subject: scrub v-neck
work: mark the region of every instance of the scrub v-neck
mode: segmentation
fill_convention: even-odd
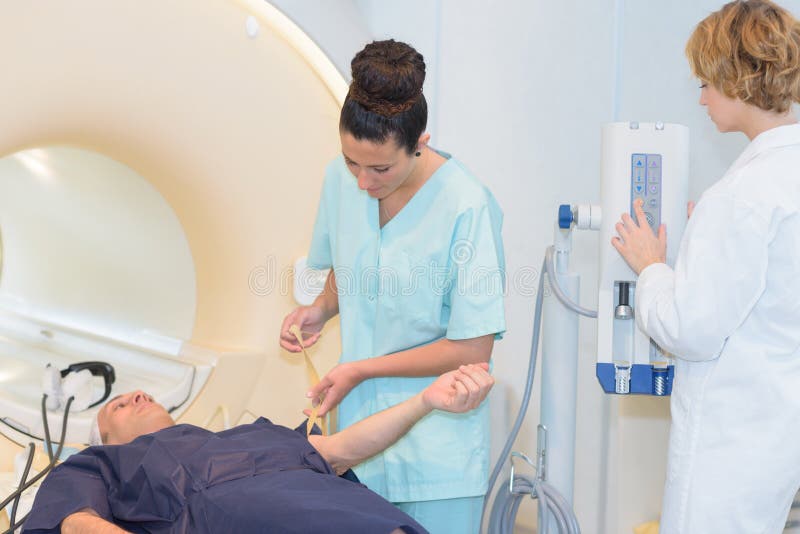
[[[409,199],[395,215],[382,226],[380,226],[380,207],[379,200],[370,197],[371,209],[371,219],[375,222],[379,235],[384,235],[390,228],[393,222],[403,217],[406,212],[413,210],[408,208],[427,195],[427,191],[430,190],[429,184],[439,176],[452,163],[452,158],[450,154],[436,150],[436,153],[446,159],[431,175]]]

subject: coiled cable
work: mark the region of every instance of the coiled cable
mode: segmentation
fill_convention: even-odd
[[[567,534],[580,533],[577,520],[570,506],[554,487],[541,480],[515,476],[513,488],[509,486],[510,480],[498,492],[491,512],[488,533],[493,534],[511,533],[518,508],[521,502],[521,495],[526,494],[539,500],[540,524],[547,525],[545,519],[548,510],[552,511],[560,531]],[[559,286],[555,271],[554,247],[550,246],[546,250],[540,273],[534,312],[534,320],[526,384],[516,419],[489,479],[481,516],[482,527],[496,482],[510,453],[523,422],[531,397],[538,354],[544,292],[544,273],[547,273],[551,288],[556,297],[569,309],[581,315],[596,318],[598,312],[581,307],[570,299]]]

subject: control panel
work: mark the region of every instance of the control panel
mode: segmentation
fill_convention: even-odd
[[[662,154],[652,154],[634,153],[631,157],[631,176],[630,215],[636,220],[633,204],[638,199],[643,199],[643,210],[651,227],[656,234],[661,223],[661,211],[662,199],[661,195],[662,163]]]

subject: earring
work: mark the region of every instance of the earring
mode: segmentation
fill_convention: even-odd
[[[415,154],[416,157],[420,157],[421,155],[421,151],[417,151]]]

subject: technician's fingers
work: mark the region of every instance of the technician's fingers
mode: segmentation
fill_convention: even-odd
[[[662,223],[659,227],[658,232],[658,239],[663,248],[666,249],[667,243],[667,238],[666,225]]]
[[[318,417],[322,417],[327,414],[330,410],[334,408],[340,403],[341,397],[334,389],[329,389],[326,394],[319,408],[317,413]]]
[[[327,376],[325,376],[305,394],[307,398],[315,399],[320,398],[324,393],[325,395],[327,391],[333,384],[332,380]]]
[[[280,342],[281,347],[291,352],[299,352],[302,350],[293,334],[289,330],[294,323],[297,313],[297,309],[291,313],[287,315],[283,322],[281,327]]]
[[[692,215],[695,208],[696,203],[693,201],[689,201],[687,204],[687,219],[691,218]]]
[[[623,240],[627,238],[628,234],[628,230],[622,222],[618,222],[615,226],[616,231]]]
[[[318,332],[318,333],[310,335],[307,339],[304,340],[305,346],[308,347],[316,343],[320,336],[321,336],[321,332]]]
[[[639,226],[634,222],[632,218],[628,213],[623,213],[621,219],[622,217],[622,223],[624,226],[626,231],[630,233],[634,231]],[[623,240],[625,237],[623,235]]]
[[[634,209],[634,213],[636,217],[637,222],[640,228],[644,228],[647,224],[647,220],[643,210],[643,199],[636,199],[633,205]]]
[[[618,237],[612,237],[611,242],[612,246],[621,254],[623,254],[624,249],[625,251],[624,242]]]

